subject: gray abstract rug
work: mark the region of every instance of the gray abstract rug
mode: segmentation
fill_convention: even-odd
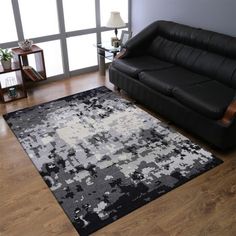
[[[32,161],[77,230],[82,235],[87,235],[110,223],[182,184],[223,162],[158,120],[131,103],[119,97],[105,87],[95,89],[43,104],[4,115],[5,119]]]

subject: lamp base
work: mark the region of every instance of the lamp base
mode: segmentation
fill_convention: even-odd
[[[111,45],[112,47],[114,42],[120,40],[116,37],[111,37]]]
[[[112,37],[111,40],[111,45],[116,48],[118,48],[120,45],[120,40],[116,37]]]

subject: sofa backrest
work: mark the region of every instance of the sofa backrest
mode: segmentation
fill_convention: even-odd
[[[222,82],[232,87],[236,88],[236,38],[229,36],[201,29],[191,27],[172,22],[164,21],[158,21],[157,26],[156,35],[149,46],[148,51],[151,55],[187,68],[197,73],[205,75]]]

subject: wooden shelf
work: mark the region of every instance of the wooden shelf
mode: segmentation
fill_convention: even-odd
[[[20,65],[18,62],[12,62],[11,64],[11,68],[6,70],[6,69],[3,68],[1,64],[0,66],[0,74],[7,73],[14,71],[21,70]]]
[[[17,96],[15,97],[10,97],[7,90],[6,89],[4,90],[3,91],[4,102],[9,102],[23,98],[27,97],[27,96],[22,89],[18,88],[21,86],[19,85],[17,86],[16,87],[17,92],[16,90],[16,92]]]
[[[24,81],[22,74],[21,68],[19,68],[19,64],[17,63],[13,63],[11,69],[1,71],[0,76],[0,98],[3,102],[7,102],[11,101],[25,97],[27,97]],[[15,88],[17,92],[17,96],[16,97],[12,97],[8,96],[9,90],[11,88]]]
[[[24,74],[28,77],[27,78],[33,81],[41,81],[47,79],[41,74],[43,74],[41,71],[41,73],[37,71],[33,68],[30,66],[24,66],[23,69]]]
[[[0,79],[1,87],[2,90],[6,89],[20,85],[22,85],[22,82],[18,76],[18,78],[16,77],[10,77],[8,78]]]
[[[25,84],[27,80],[35,82],[41,81],[47,79],[44,58],[43,50],[36,45],[33,45],[31,50],[25,51],[20,48],[13,48],[12,50],[14,61],[12,64],[11,69],[5,71],[0,65],[0,98],[4,101],[2,102],[7,102],[15,100],[22,98],[27,97],[27,93]],[[36,68],[29,67],[29,62],[28,58],[31,54],[34,56]],[[17,92],[17,97],[10,97],[8,93],[10,88],[14,87]],[[12,73],[13,71],[15,75],[12,74],[8,76],[7,72],[8,73]]]
[[[39,47],[36,45],[32,45],[31,49],[26,51],[25,51],[20,48],[13,48],[12,51],[14,54],[21,56],[26,56],[30,54],[38,53],[39,52],[43,52],[43,50]]]
[[[23,77],[24,77],[26,82],[30,80],[34,82],[42,81],[47,79],[46,74],[46,70],[45,66],[43,50],[36,45],[32,45],[32,46],[31,50],[25,51],[19,48],[13,48],[12,50],[14,58],[14,61],[18,62],[20,65],[22,71]],[[34,68],[29,65],[29,61],[28,58],[30,55],[34,55],[35,63],[36,68]]]

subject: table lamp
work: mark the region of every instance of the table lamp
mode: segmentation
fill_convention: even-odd
[[[120,15],[120,12],[114,11],[112,11],[110,15],[110,17],[106,25],[106,27],[113,28],[115,28],[115,38],[111,38],[112,46],[114,41],[118,41],[118,40],[117,36],[118,32],[117,28],[126,26],[125,22],[122,19]]]

